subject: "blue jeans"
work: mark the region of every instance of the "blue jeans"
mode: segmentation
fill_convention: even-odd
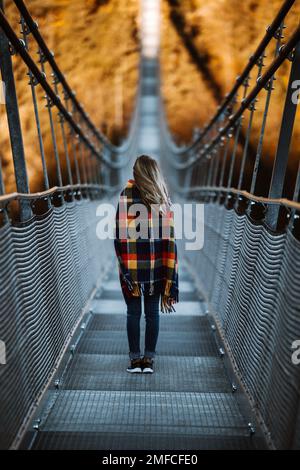
[[[144,356],[154,358],[155,356],[155,351],[159,330],[159,306],[160,294],[156,294],[154,295],[147,295],[140,297],[130,297],[129,299],[125,299],[127,304],[127,331],[129,347],[129,355],[130,359],[136,359],[141,357],[140,348],[140,321],[142,310],[142,297],[144,300],[144,310],[146,323],[145,336],[145,347]]]

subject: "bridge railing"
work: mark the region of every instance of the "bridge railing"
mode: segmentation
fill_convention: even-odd
[[[162,103],[161,119],[163,154],[167,159],[165,166],[175,193],[183,203],[188,198],[195,203],[204,203],[205,229],[202,250],[184,252],[191,270],[207,296],[209,311],[226,345],[226,351],[240,379],[240,386],[245,390],[271,445],[277,448],[300,448],[300,373],[295,351],[300,338],[300,247],[299,243],[300,185],[299,148],[294,149],[294,158],[298,159],[295,174],[286,175],[297,121],[297,87],[299,95],[300,65],[300,27],[290,30],[284,27],[287,15],[293,11],[295,1],[285,1],[246,67],[213,117],[190,145],[177,146],[168,129]],[[270,143],[268,124],[272,102],[279,74],[284,100],[281,122],[274,161],[270,155],[271,173],[270,178],[263,163],[266,151],[263,143]],[[254,120],[258,113],[259,125],[254,130]],[[263,68],[267,58],[270,64]]]
[[[54,198],[57,204],[65,195],[67,198],[98,195],[111,190],[112,181],[118,185],[118,174],[128,163],[131,148],[134,144],[137,113],[137,109],[132,120],[129,134],[125,142],[119,146],[113,145],[105,135],[99,131],[77,98],[55,60],[54,54],[47,46],[36,22],[31,16],[23,0],[14,0],[14,6],[19,16],[20,36],[16,31],[13,22],[8,19],[3,9],[3,2],[0,3],[0,44],[1,52],[0,63],[2,78],[5,85],[5,93],[6,107],[15,178],[16,194],[5,194],[3,171],[0,167],[0,201],[4,215],[7,210],[7,203],[15,199],[20,200],[20,219],[25,220],[31,217],[36,198],[30,192],[27,163],[15,81],[15,73],[12,56],[17,54],[27,72],[21,79],[27,81],[31,91],[33,113],[38,141],[39,155],[42,171],[42,183],[41,192],[43,196],[39,196],[39,201],[44,200],[46,205],[50,206]],[[41,119],[42,105],[47,108],[48,118],[47,129],[42,128],[46,121]],[[46,131],[51,137],[51,157],[48,146],[46,153],[44,140]],[[52,158],[55,162],[55,174],[49,175],[49,163],[53,169]]]

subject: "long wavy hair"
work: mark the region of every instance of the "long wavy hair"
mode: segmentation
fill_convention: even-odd
[[[164,213],[168,210],[171,205],[171,201],[166,184],[157,161],[153,158],[147,155],[141,155],[136,160],[133,167],[133,174],[135,182],[141,194],[141,197],[145,205],[150,208],[152,204],[156,204],[160,205],[160,210]]]

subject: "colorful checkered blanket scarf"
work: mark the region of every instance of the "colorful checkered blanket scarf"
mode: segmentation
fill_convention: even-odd
[[[174,221],[173,212],[169,210],[164,214],[156,208],[150,210],[142,201],[139,190],[135,184],[134,180],[128,180],[126,187],[121,192],[116,213],[116,227],[114,244],[119,266],[119,274],[121,286],[124,297],[158,294],[161,294],[160,310],[167,313],[175,311],[173,304],[179,301],[178,270],[177,250],[174,229]]]

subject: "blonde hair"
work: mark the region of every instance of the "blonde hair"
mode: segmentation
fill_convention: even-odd
[[[141,155],[136,160],[133,167],[133,174],[136,185],[140,191],[143,202],[149,207],[153,204],[158,204],[161,206],[161,210],[164,212],[170,207],[171,203],[166,184],[157,161],[153,158],[147,155]]]

